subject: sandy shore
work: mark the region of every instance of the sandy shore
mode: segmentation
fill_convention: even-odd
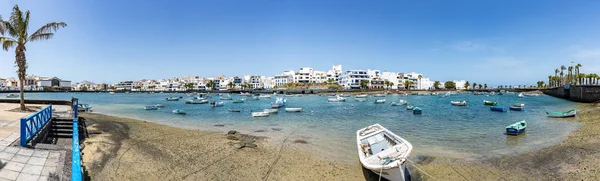
[[[90,137],[84,141],[85,145],[83,152],[84,164],[91,178],[95,180],[364,180],[364,176],[358,163],[354,165],[344,165],[323,159],[319,159],[310,153],[302,151],[301,147],[308,145],[290,140],[280,143],[269,143],[269,138],[254,138],[244,148],[238,149],[238,140],[231,139],[246,138],[239,135],[228,138],[228,133],[191,130],[171,127],[138,120],[97,114],[82,114],[87,120]]]
[[[566,140],[559,144],[554,146],[513,156],[506,156],[488,160],[474,161],[440,158],[423,157],[415,159],[416,165],[423,171],[412,175],[422,179],[451,180],[600,180],[600,105],[586,104],[578,108],[578,117],[577,121],[583,124],[579,129],[571,134]]]

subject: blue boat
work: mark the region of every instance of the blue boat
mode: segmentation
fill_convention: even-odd
[[[518,135],[525,131],[527,124],[525,120],[522,120],[524,121],[517,122],[506,127],[506,134],[509,135]]]
[[[524,111],[524,107],[511,106],[508,108],[512,111]]]
[[[491,106],[490,109],[492,111],[503,112],[507,112],[508,110],[508,108],[506,107],[495,106]]]
[[[418,107],[414,107],[413,110],[413,114],[422,114],[422,109]]]

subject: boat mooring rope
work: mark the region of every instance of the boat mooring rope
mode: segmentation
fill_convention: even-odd
[[[407,161],[408,161],[416,168],[422,173],[423,173],[434,180],[436,180],[438,179],[434,177],[426,172],[420,168],[413,162],[409,159],[407,157]]]

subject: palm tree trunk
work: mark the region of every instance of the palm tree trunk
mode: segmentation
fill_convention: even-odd
[[[24,51],[19,47],[17,47],[15,51],[16,55],[15,57],[18,68],[18,75],[20,83],[20,108],[22,111],[26,111],[26,109],[24,99],[24,82],[26,78],[26,59]]]

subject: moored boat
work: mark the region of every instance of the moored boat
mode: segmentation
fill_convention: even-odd
[[[16,98],[21,97],[17,94],[9,93],[11,94],[6,95],[6,98]]]
[[[518,135],[525,131],[526,129],[527,124],[525,120],[523,120],[510,125],[506,127],[506,134],[509,135]]]
[[[241,110],[239,109],[228,109],[229,112],[241,112]]]
[[[374,97],[385,97],[385,94],[375,94]]]
[[[167,107],[167,105],[161,104],[155,104],[154,106],[158,107],[159,108],[163,108]]]
[[[269,116],[269,113],[265,112],[252,112],[252,117],[265,117]]]
[[[285,111],[288,112],[301,112],[302,110],[302,108],[285,108]]]
[[[343,93],[338,96],[340,97],[350,97],[350,95],[348,94],[343,94]]]
[[[413,114],[422,114],[422,109],[419,107],[414,107],[413,110]]]
[[[526,105],[522,103],[516,103],[515,102],[514,107],[523,107]]]
[[[483,100],[484,105],[495,106],[497,105],[497,102],[487,101],[488,100]]]
[[[271,95],[267,95],[264,94],[257,97],[261,98],[271,98]]]
[[[379,100],[375,100],[374,103],[377,104],[382,104],[386,102],[386,99],[377,99]]]
[[[507,112],[508,110],[508,108],[507,107],[495,106],[491,106],[490,109],[492,111],[503,112]]]
[[[518,94],[519,99],[520,98],[523,98],[525,96],[523,95],[525,94],[522,93]]]
[[[91,112],[92,110],[92,106],[91,106],[88,104],[78,104],[78,112]]]
[[[524,111],[524,107],[515,106],[511,106],[508,108],[512,111]]]
[[[158,110],[158,107],[156,106],[151,105],[149,106],[144,106],[144,109],[147,110]]]
[[[238,100],[234,100],[231,102],[236,103],[243,103],[244,101],[244,99],[236,99]]]
[[[407,110],[413,110],[414,108],[414,106],[409,105],[405,108],[407,108]]]
[[[399,100],[399,102],[393,102],[392,101],[391,106],[402,106],[408,104],[408,102],[404,100]]]
[[[467,104],[468,103],[464,100],[462,101],[451,101],[451,104],[457,106],[466,106]]]
[[[204,104],[208,103],[208,100],[204,99],[189,99],[191,100],[186,100],[185,103],[188,104]]]
[[[265,109],[262,111],[270,114],[274,114],[278,113],[278,109]]]
[[[328,102],[345,102],[346,100],[346,98],[339,96],[335,96],[337,97],[332,97],[328,98]]]
[[[576,110],[574,109],[571,110],[562,112],[546,112],[549,118],[550,117],[559,118],[570,117],[574,117],[576,114]]]
[[[285,106],[286,100],[286,99],[278,97],[277,99],[276,97],[275,103],[274,101],[271,105],[272,108],[279,108]]]
[[[220,100],[232,100],[232,97],[228,95],[223,95],[225,96],[220,96]]]
[[[220,107],[224,106],[224,102],[220,101],[222,102],[218,102],[212,101],[211,104],[212,107]]]
[[[180,98],[178,97],[169,97],[164,99],[167,101],[179,101]]]
[[[360,95],[356,95],[355,98],[366,98],[369,96],[366,94],[358,94]]]
[[[361,165],[365,168],[375,173],[388,180],[396,181],[398,180],[402,181],[409,177],[406,172],[406,161],[410,155],[413,149],[413,145],[406,140],[390,131],[378,124],[375,124],[359,130],[358,129],[356,134],[358,154]]]
[[[177,109],[176,109],[172,111],[174,115],[175,114],[183,114],[183,115],[187,114],[185,110]]]

